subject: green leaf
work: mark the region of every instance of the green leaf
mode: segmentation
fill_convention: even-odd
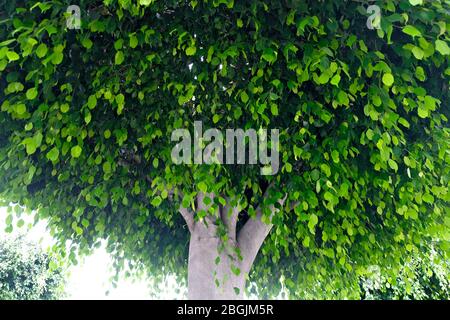
[[[97,99],[95,95],[90,95],[92,96],[89,96],[88,100],[88,104],[87,104],[89,108],[90,110],[91,108],[91,110],[95,108],[97,104]]]
[[[423,59],[425,53],[424,52],[422,49],[416,46],[414,46],[411,51],[416,59],[421,60]]]
[[[242,91],[240,96],[241,100],[244,104],[248,102],[249,101],[249,97],[247,93],[244,91]]]
[[[313,214],[310,214],[308,223],[308,227],[311,233],[314,234],[315,234],[315,226],[316,226],[318,222],[318,218],[317,215]]]
[[[271,111],[272,115],[276,116],[280,114],[279,113],[278,106],[276,104],[272,103],[271,106]]]
[[[24,139],[23,144],[25,145],[27,154],[30,155],[34,154],[39,147],[40,147],[42,142],[43,136],[40,132],[39,132],[35,134],[35,136]]]
[[[410,4],[414,6],[418,5],[422,5],[423,4],[423,0],[409,0]]]
[[[81,223],[83,226],[83,227],[88,228],[90,224],[89,220],[85,219],[83,219]]]
[[[0,48],[2,47],[6,47],[15,42],[16,42],[16,39],[8,39],[10,40],[6,40],[2,42],[0,42]]]
[[[0,59],[0,72],[5,70],[8,63],[8,61],[3,59],[4,60]]]
[[[393,85],[394,81],[394,76],[390,73],[385,73],[383,76],[382,80],[385,85],[389,87],[391,87]]]
[[[91,122],[92,118],[92,114],[88,111],[86,109],[85,114],[85,115],[84,119],[86,124],[89,124]]]
[[[25,130],[27,131],[31,131],[32,130],[34,126],[32,122],[29,122],[31,123],[27,123],[25,126]]]
[[[114,42],[114,47],[116,50],[117,51],[121,50],[123,47],[124,40],[123,39],[119,39]]]
[[[82,148],[81,147],[77,145],[77,146],[72,147],[71,150],[71,155],[73,158],[77,158],[81,156],[82,150]]]
[[[57,161],[59,157],[59,149],[56,147],[54,147],[48,152],[46,156],[47,158],[48,159],[53,162]]]
[[[19,219],[17,223],[17,226],[18,228],[22,228],[24,226],[25,222],[23,219]]]
[[[411,25],[408,25],[404,27],[402,31],[403,31],[403,33],[407,34],[413,37],[421,36],[422,35],[420,31],[418,29]]]
[[[427,109],[421,105],[418,108],[418,114],[420,118],[427,118],[429,116],[429,112],[428,109]]]
[[[156,196],[151,202],[152,206],[157,207],[159,207],[162,202],[162,198],[160,196]]]
[[[22,103],[21,104],[17,104],[14,109],[15,111],[18,115],[22,115],[26,113],[27,111],[26,105]]]
[[[6,54],[6,55],[9,60],[9,62],[11,62],[16,61],[20,59],[20,57],[17,53],[12,51],[8,51]]]
[[[394,160],[390,159],[389,158],[388,163],[390,168],[397,172],[398,170],[398,166],[396,162]]]
[[[233,265],[231,265],[231,269],[233,274],[237,276],[238,276],[242,273],[241,272],[240,268]]]
[[[201,181],[202,182],[199,182],[197,186],[198,186],[198,188],[201,192],[206,193],[208,188],[207,189],[207,184],[205,182]]]
[[[429,193],[425,193],[422,198],[423,200],[424,201],[430,204],[433,204],[434,202],[434,197]]]
[[[93,43],[90,39],[86,37],[87,38],[84,38],[81,42],[82,46],[89,50],[93,45]]]
[[[195,54],[197,50],[198,49],[194,46],[190,46],[192,47],[188,47],[186,50],[186,54],[187,56],[191,56],[195,55]]]
[[[290,163],[286,162],[285,165],[286,172],[288,173],[292,172],[292,165]]]
[[[269,47],[264,49],[262,57],[263,59],[270,63],[274,63],[277,59],[277,52],[271,48]]]
[[[336,74],[331,80],[330,82],[331,84],[336,86],[337,88],[340,82],[341,78],[339,74]]]
[[[148,6],[154,1],[156,0],[139,0],[139,3],[144,6]]]
[[[329,166],[326,164],[324,163],[320,165],[321,170],[325,173],[327,177],[330,177],[331,175],[331,170]]]
[[[159,164],[159,160],[158,158],[154,158],[152,162],[152,164],[154,168],[158,168]]]
[[[29,100],[33,100],[37,97],[38,93],[38,90],[35,88],[31,88],[27,90],[26,95],[27,99]]]
[[[130,38],[130,47],[134,49],[135,48],[138,46],[138,38],[134,35],[133,34]]]
[[[112,169],[111,163],[108,161],[107,161],[103,163],[102,168],[104,173],[107,174],[111,173]]]
[[[349,105],[350,101],[348,96],[347,93],[341,90],[338,94],[338,97],[337,97],[340,104],[347,106]]]
[[[333,150],[331,154],[332,156],[332,158],[335,163],[339,163],[340,159],[339,161],[339,152],[335,150]]]
[[[13,220],[13,216],[12,214],[8,214],[5,220],[6,225],[8,225],[8,226],[12,224]]]
[[[125,98],[123,94],[118,94],[115,98],[116,103],[120,105],[123,104],[124,104]]]
[[[9,93],[19,92],[23,91],[24,87],[20,82],[13,82],[9,84],[7,88],[7,91],[11,92]]]
[[[243,112],[242,114],[242,109],[238,107],[237,106],[234,110],[233,114],[235,119],[237,120],[238,119],[242,116]]]
[[[70,109],[70,108],[69,104],[65,103],[66,104],[62,104],[60,107],[60,111],[63,113],[67,113]]]
[[[61,64],[63,62],[64,56],[62,52],[56,51],[52,54],[52,58],[51,60],[52,64],[57,65]]]
[[[436,40],[435,44],[436,48],[437,51],[442,55],[450,55],[450,48],[447,44],[447,43],[441,40]]]
[[[435,111],[436,109],[436,99],[430,96],[425,96],[424,101],[424,106],[425,106],[427,110],[431,111]]]
[[[118,51],[115,56],[115,64],[117,65],[121,65],[124,61],[124,55],[122,51]]]
[[[105,139],[109,139],[111,136],[111,131],[108,129],[104,131],[104,135]]]
[[[221,115],[215,114],[213,117],[213,123],[216,124],[219,122],[221,117],[219,116]]]
[[[38,58],[42,58],[47,54],[48,50],[47,46],[45,44],[41,44],[37,47],[36,52],[36,54]]]
[[[404,127],[409,128],[410,126],[409,122],[405,119],[403,118],[401,118],[397,121],[404,126]]]
[[[115,100],[118,106],[117,110],[117,114],[119,115],[122,114],[125,104],[125,96],[122,94],[120,94],[115,97]]]
[[[426,79],[426,75],[424,69],[422,67],[418,66],[416,69],[415,74],[416,78],[421,81],[425,81]]]

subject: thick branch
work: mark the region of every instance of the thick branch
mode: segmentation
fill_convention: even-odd
[[[180,205],[179,211],[180,213],[183,217],[187,225],[190,232],[192,233],[194,229],[194,223],[195,223],[194,219],[194,215],[189,209],[181,207]]]
[[[196,199],[197,201],[197,210],[202,210],[209,211],[212,206],[213,206],[214,202],[215,195],[212,193],[207,193],[199,192]],[[209,198],[211,202],[209,204],[205,204],[205,198],[207,197]]]
[[[216,210],[216,207],[214,203],[215,195],[212,193],[207,193],[199,192],[196,197],[196,211],[203,210],[206,212],[206,216],[195,223],[196,233],[197,235],[208,236],[215,236],[217,228],[216,222],[220,215],[219,210]],[[206,198],[210,199],[208,204],[204,203]]]
[[[238,244],[241,250],[243,258],[243,266],[244,272],[248,273],[263,243],[273,227],[272,223],[267,224],[262,221],[263,215],[262,210],[260,205],[256,210],[256,217],[249,219],[240,231],[238,237]],[[279,211],[273,204],[269,207],[271,211],[270,222],[275,214],[275,213]],[[280,200],[279,199],[279,204],[283,207],[286,197]]]
[[[229,235],[230,239],[235,240],[236,240],[236,230],[238,218],[240,210],[239,202],[234,205],[233,206],[231,199],[227,198],[227,203],[222,209],[221,216],[222,220],[226,227]]]

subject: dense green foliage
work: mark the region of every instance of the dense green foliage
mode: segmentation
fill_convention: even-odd
[[[261,297],[275,297],[284,286],[291,298],[360,297],[359,280],[376,264],[385,278],[396,278],[411,255],[421,256],[435,241],[447,260],[450,254],[449,131],[449,0],[386,0],[373,2],[381,7],[380,30],[367,29],[366,3],[340,0],[191,0],[105,0],[77,1],[82,10],[82,29],[66,31],[65,8],[74,1],[0,0],[0,199],[37,210],[39,219],[47,219],[62,247],[67,239],[73,240],[71,259],[95,246],[100,238],[106,238],[119,270],[128,259],[133,270],[144,270],[153,276],[178,275],[181,282],[186,274],[189,233],[177,205],[192,206],[198,191],[215,193],[215,206],[223,205],[227,197],[238,196],[244,204],[239,225],[252,216],[261,200],[266,208],[287,194],[286,206],[273,217],[274,226],[252,270],[250,291]],[[177,128],[191,128],[194,120],[201,120],[207,128],[280,128],[281,171],[275,176],[261,176],[259,166],[174,165],[171,160],[171,132]],[[7,217],[10,230],[15,222],[12,215]],[[269,195],[262,200],[269,183]],[[197,218],[208,213],[199,211]]]
[[[30,243],[21,238],[11,239],[0,240],[0,300],[51,300],[60,298],[63,294],[64,276],[62,269],[57,266],[57,262],[42,250],[38,245]]]
[[[403,267],[396,278],[385,278],[375,267],[371,274],[361,281],[361,287],[364,299],[370,299],[385,300],[389,299],[414,300],[450,300],[450,260],[442,259],[441,252],[432,250],[428,256],[419,258],[413,257],[408,257]]]

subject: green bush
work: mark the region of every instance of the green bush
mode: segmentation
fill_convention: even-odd
[[[64,273],[61,267],[58,267],[55,260],[42,250],[38,245],[28,242],[22,238],[0,239],[0,300],[54,300],[62,297],[64,284]]]

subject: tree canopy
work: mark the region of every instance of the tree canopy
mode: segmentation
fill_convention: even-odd
[[[359,279],[377,265],[386,278],[394,280],[410,254],[421,256],[434,243],[448,259],[450,253],[449,132],[449,8],[449,0],[388,0],[371,2],[381,8],[381,19],[374,20],[375,30],[367,29],[367,4],[363,1],[321,0],[183,0],[80,0],[81,29],[68,31],[66,9],[74,1],[0,0],[0,199],[6,203],[13,202],[37,212],[37,219],[47,219],[62,249],[71,240],[70,258],[75,261],[78,254],[87,253],[104,238],[119,270],[126,268],[158,277],[175,274],[182,281],[186,277],[189,231],[178,207],[192,208],[199,193],[215,194],[212,207],[225,206],[229,200],[243,208],[238,218],[238,229],[262,207],[265,223],[271,220],[274,226],[264,244],[251,271],[249,291],[261,297],[276,297],[283,289],[292,298],[360,297]],[[202,121],[205,128],[280,129],[280,171],[275,175],[261,175],[259,165],[175,165],[171,159],[171,132],[184,127],[192,131],[194,121]],[[211,212],[198,210],[195,219],[202,219]],[[7,217],[11,230],[15,219],[12,214]],[[280,209],[272,216],[269,207],[275,205]]]

